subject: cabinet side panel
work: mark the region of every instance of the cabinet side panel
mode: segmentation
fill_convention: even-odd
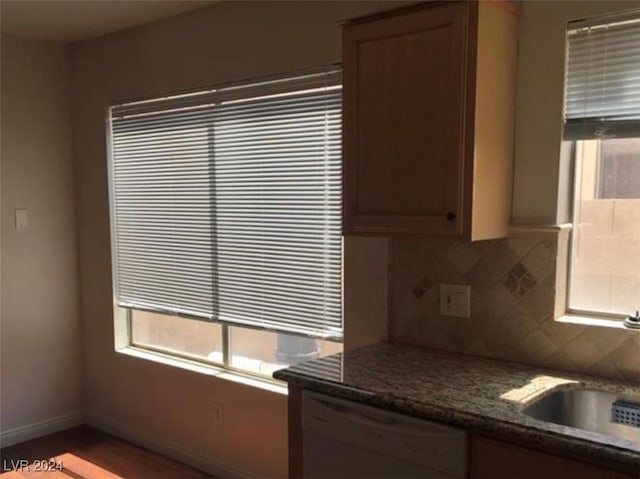
[[[474,154],[475,158],[473,208],[472,239],[477,240],[506,236],[511,214],[514,147],[515,97],[516,75],[518,18],[511,10],[501,7],[497,2],[481,2],[479,6],[478,37],[477,43],[478,55],[476,79],[475,141]]]
[[[298,479],[303,477],[303,462],[302,439],[302,389],[295,385],[289,383],[288,390],[288,422],[289,466],[288,479]]]
[[[343,24],[342,34],[343,38],[343,234],[353,234],[356,221],[358,186],[358,175],[357,162],[353,160],[357,157],[357,136],[355,132],[357,128],[357,69],[356,65],[357,45],[353,37],[353,28]]]

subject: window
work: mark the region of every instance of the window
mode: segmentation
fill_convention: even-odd
[[[191,93],[114,105],[110,109],[112,240],[115,303],[128,317],[131,345],[268,377],[275,369],[310,358],[340,351],[342,334],[341,139],[341,71],[332,67],[295,76],[235,84]]]
[[[575,159],[573,221],[570,262],[569,308],[571,312],[611,316],[623,318],[632,315],[640,308],[640,10],[609,16],[572,22],[568,25],[567,76],[566,81],[564,138],[572,144]]]

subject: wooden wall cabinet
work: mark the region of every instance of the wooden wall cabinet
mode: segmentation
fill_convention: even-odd
[[[344,234],[349,235],[375,235],[418,234],[478,240],[506,236],[511,210],[515,84],[517,48],[517,9],[507,2],[432,2],[343,22],[344,113]]]

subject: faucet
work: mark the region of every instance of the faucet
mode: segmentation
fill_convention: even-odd
[[[640,311],[636,310],[635,316],[629,316],[625,319],[624,323],[626,327],[636,329],[640,329]]]

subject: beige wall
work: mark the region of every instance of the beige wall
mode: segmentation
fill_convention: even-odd
[[[513,218],[516,223],[533,224],[553,224],[566,221],[566,200],[568,196],[567,165],[560,163],[560,147],[561,143],[564,70],[565,34],[567,21],[616,11],[638,8],[638,1],[545,1],[525,0],[520,2],[521,13],[518,70],[516,116],[515,181],[514,185]]]
[[[106,146],[105,141],[105,108],[114,100],[150,95],[304,68],[341,61],[341,35],[337,20],[389,7],[390,2],[225,2],[205,9],[72,46],[73,121],[75,130],[75,172],[77,177],[82,315],[85,327],[86,398],[89,417],[106,419],[147,435],[157,441],[178,445],[193,454],[207,457],[225,468],[236,466],[262,477],[284,477],[286,470],[286,397],[234,383],[137,359],[114,352],[113,314],[111,286]],[[347,239],[345,277],[346,347],[380,339],[386,334],[386,241],[378,239]],[[224,426],[216,430],[211,427],[213,401],[225,407]]]
[[[18,429],[50,420],[64,420],[64,416],[82,411],[80,380],[82,366],[80,328],[77,310],[77,273],[71,147],[71,131],[68,101],[68,59],[64,48],[52,44],[3,35],[1,45],[2,222],[1,357],[1,412],[0,421],[5,446]],[[13,228],[15,208],[27,208],[30,222],[28,229],[18,231]]]

